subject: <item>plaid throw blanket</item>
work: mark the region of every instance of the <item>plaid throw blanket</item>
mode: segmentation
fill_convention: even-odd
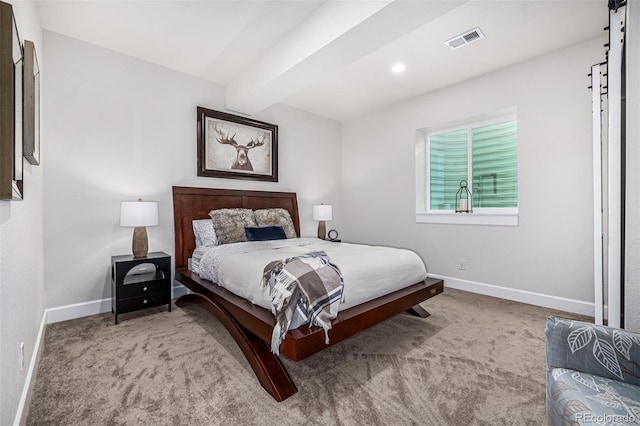
[[[276,321],[272,336],[271,351],[278,356],[280,346],[288,330],[294,316],[297,312],[310,325],[322,327],[325,332],[325,343],[329,344],[328,331],[331,327],[331,321],[336,318],[339,306],[343,297],[343,279],[339,269],[332,264],[324,251],[318,251],[269,263],[264,269],[262,285],[268,295]]]

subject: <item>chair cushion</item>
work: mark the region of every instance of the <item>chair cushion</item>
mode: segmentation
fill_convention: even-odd
[[[640,387],[635,385],[588,374],[583,372],[562,368],[554,368],[547,371],[547,418],[550,425],[581,424],[640,424]]]

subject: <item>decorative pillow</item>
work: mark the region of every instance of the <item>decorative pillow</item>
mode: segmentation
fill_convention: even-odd
[[[195,238],[196,248],[203,247],[212,247],[218,244],[217,239],[212,220],[210,219],[199,219],[197,220],[193,220],[192,222]]]
[[[265,227],[246,227],[245,231],[248,241],[257,241],[278,240],[287,238],[285,234],[284,230],[282,226],[269,226]]]
[[[287,238],[297,238],[295,227],[289,212],[285,209],[281,208],[273,208],[269,209],[265,209],[255,210],[254,212],[257,224],[260,227],[275,226],[281,226],[284,230],[285,234]]]
[[[232,209],[224,209],[212,210],[209,214],[212,220],[219,245],[224,244],[247,241],[244,227],[256,227],[257,225],[252,209],[233,208]]]

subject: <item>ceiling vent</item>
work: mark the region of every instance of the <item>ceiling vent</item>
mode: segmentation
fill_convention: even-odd
[[[446,41],[447,46],[452,50],[454,50],[484,38],[484,34],[479,28],[475,28],[453,38]]]

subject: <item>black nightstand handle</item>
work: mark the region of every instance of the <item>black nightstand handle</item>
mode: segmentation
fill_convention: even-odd
[[[148,291],[148,287],[145,286],[143,289],[144,292],[147,292]]]
[[[146,300],[145,298],[143,301],[143,305],[144,303],[146,305],[148,302],[147,298]]]

